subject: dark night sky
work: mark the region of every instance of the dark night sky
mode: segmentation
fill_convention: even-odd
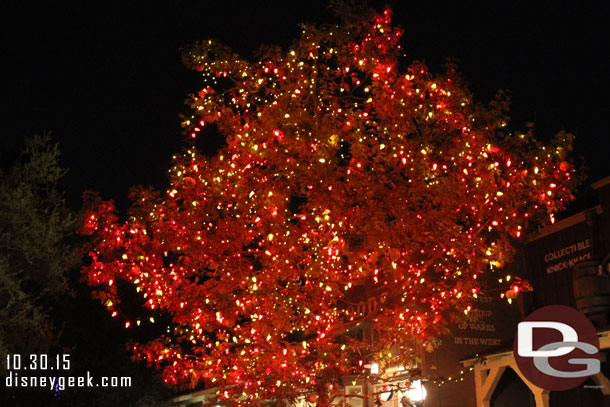
[[[163,186],[171,154],[182,146],[178,114],[186,111],[183,102],[187,94],[199,90],[199,76],[181,65],[178,47],[196,39],[218,38],[244,55],[250,55],[261,43],[287,46],[298,33],[298,21],[327,21],[331,16],[326,1],[234,1],[82,1],[77,3],[21,0],[1,2],[0,19],[2,63],[0,80],[2,93],[0,159],[4,163],[11,160],[25,136],[50,130],[61,144],[63,166],[71,169],[65,183],[70,203],[78,207],[83,189],[99,190],[105,197],[125,201],[128,186],[139,184]],[[610,175],[610,139],[606,121],[610,114],[610,81],[608,77],[610,57],[610,2],[603,0],[587,2],[565,1],[463,1],[439,2],[394,0],[395,21],[405,29],[403,43],[409,59],[424,60],[436,71],[448,56],[457,59],[478,100],[487,101],[499,88],[510,89],[513,95],[512,123],[520,127],[527,121],[536,122],[536,135],[544,139],[562,129],[577,133],[576,154],[583,156],[589,168],[591,181]],[[379,9],[385,2],[370,2]]]

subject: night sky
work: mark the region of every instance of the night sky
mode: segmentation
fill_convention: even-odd
[[[0,10],[2,90],[0,161],[4,164],[11,161],[25,137],[50,130],[62,149],[62,165],[70,170],[64,184],[70,204],[78,209],[83,189],[93,189],[125,206],[128,186],[140,184],[164,187],[172,153],[180,150],[182,143],[179,114],[188,111],[184,104],[186,94],[200,90],[200,75],[181,65],[179,48],[194,40],[216,38],[248,57],[263,43],[287,47],[299,33],[298,22],[324,22],[333,18],[326,1],[124,1],[20,1],[3,1]],[[405,29],[403,44],[409,60],[424,60],[435,71],[439,71],[447,57],[457,60],[478,101],[488,101],[499,88],[513,91],[512,126],[522,129],[525,122],[535,122],[535,135],[544,140],[563,128],[577,135],[575,156],[582,156],[589,169],[590,182],[610,175],[609,153],[610,81],[608,77],[610,58],[610,2],[604,0],[588,2],[564,1],[463,1],[439,2],[394,0],[395,21]],[[386,2],[369,2],[379,10]]]

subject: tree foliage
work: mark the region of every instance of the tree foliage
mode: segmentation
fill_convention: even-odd
[[[75,219],[67,207],[57,184],[66,171],[59,167],[59,150],[57,145],[52,145],[48,136],[27,139],[25,148],[7,172],[0,171],[0,353],[34,353],[48,350],[57,340],[57,330],[50,316],[48,306],[55,300],[69,292],[66,277],[74,256],[66,240],[75,228]]]
[[[328,403],[343,374],[367,375],[366,364],[374,360],[383,365],[413,365],[414,348],[432,348],[449,323],[447,315],[468,313],[471,300],[480,290],[477,277],[510,260],[513,242],[531,225],[551,215],[569,201],[572,169],[566,158],[571,148],[571,135],[561,133],[549,146],[536,141],[530,132],[506,132],[508,101],[500,95],[488,106],[476,105],[454,64],[441,74],[432,74],[422,62],[406,63],[400,43],[402,31],[391,23],[390,12],[377,13],[343,12],[339,24],[320,27],[304,24],[300,38],[288,49],[263,48],[255,60],[245,60],[215,40],[197,43],[183,52],[186,65],[202,73],[204,88],[189,99],[193,114],[183,122],[192,145],[174,158],[167,192],[138,188],[132,191],[133,204],[127,222],[120,222],[111,201],[91,200],[83,220],[83,233],[91,234],[91,265],[83,270],[96,295],[130,328],[141,323],[119,312],[123,282],[141,294],[152,319],[167,321],[167,331],[151,342],[133,345],[134,353],[162,369],[167,384],[193,386],[201,381],[218,387],[218,402],[256,404],[264,401],[289,400],[303,394],[316,393],[320,406]],[[379,298],[379,307],[366,315],[354,305],[362,294]],[[220,134],[226,142],[213,153],[198,148],[200,139]],[[373,322],[378,339],[374,347],[356,334],[359,328]]]

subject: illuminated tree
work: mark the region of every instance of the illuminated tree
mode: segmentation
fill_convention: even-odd
[[[551,145],[543,146],[528,133],[505,132],[507,101],[500,96],[487,107],[476,105],[454,66],[435,76],[422,63],[405,64],[400,44],[401,30],[391,25],[389,10],[381,14],[343,13],[341,24],[323,27],[303,26],[301,38],[287,50],[264,48],[254,62],[242,59],[217,41],[198,42],[183,53],[186,65],[202,73],[205,86],[189,100],[194,113],[183,122],[192,145],[174,159],[169,186],[165,193],[142,188],[132,191],[133,205],[126,223],[120,223],[111,202],[92,201],[83,221],[83,232],[92,234],[91,263],[83,272],[113,316],[121,316],[119,282],[126,282],[144,297],[151,321],[163,319],[168,325],[166,333],[147,343],[133,345],[134,354],[161,368],[167,384],[192,386],[202,381],[218,387],[219,402],[253,405],[263,401],[289,400],[301,394],[316,393],[319,406],[328,403],[342,374],[366,375],[365,365],[375,359],[382,367],[399,364],[412,366],[416,347],[432,348],[448,324],[447,314],[467,314],[479,288],[477,277],[510,259],[512,241],[522,235],[529,225],[551,215],[569,201],[572,167],[566,160],[572,137],[561,133]],[[354,305],[362,291],[381,299],[376,311],[363,316]],[[198,148],[199,138],[220,134],[226,141],[213,155]],[[353,333],[373,321],[379,338],[374,347]],[[127,329],[149,320],[125,319]]]

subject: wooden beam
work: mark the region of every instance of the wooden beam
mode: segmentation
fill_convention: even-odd
[[[506,366],[497,366],[489,369],[484,366],[477,366],[475,369],[475,379],[477,402],[477,407],[490,407],[490,401],[494,391],[502,375],[506,368]]]
[[[596,385],[600,386],[600,389],[605,396],[610,395],[610,381],[600,370],[600,372],[596,374],[591,376],[591,378],[596,384]]]
[[[541,388],[537,386],[531,382],[521,373],[516,364],[514,357],[513,358],[509,365],[517,374],[523,382],[530,390],[534,396],[536,404],[536,407],[549,407],[549,400],[550,390],[546,390]]]

